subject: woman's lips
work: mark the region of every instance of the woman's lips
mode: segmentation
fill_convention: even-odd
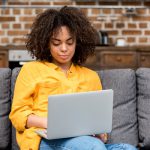
[[[68,55],[58,55],[63,59],[67,59],[68,57]]]

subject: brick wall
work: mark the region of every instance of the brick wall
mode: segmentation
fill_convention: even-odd
[[[46,9],[51,7],[55,8],[59,8],[64,5],[71,5],[76,7],[80,7],[86,14],[89,18],[93,25],[98,31],[101,30],[107,31],[109,36],[109,40],[111,44],[115,44],[118,38],[124,38],[128,46],[137,45],[150,45],[150,2],[146,1],[135,1],[137,0],[131,2],[123,0],[124,1],[111,0],[108,2],[104,0],[87,0],[87,2],[82,2],[86,0],[26,0],[6,0],[5,4],[2,0],[0,2],[0,45],[24,45],[25,40],[26,36],[25,36],[30,30],[31,25],[36,15]],[[134,8],[134,12],[130,14],[127,13],[127,8]]]

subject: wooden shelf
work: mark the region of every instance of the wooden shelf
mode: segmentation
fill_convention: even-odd
[[[97,46],[95,56],[89,58],[85,64],[85,66],[95,70],[104,69],[110,69],[125,68],[129,68],[136,69],[140,67],[150,67],[150,46],[142,46],[126,47],[104,46],[106,47],[101,46]]]
[[[0,51],[0,68],[4,68],[8,67],[8,51],[3,49],[1,50]]]

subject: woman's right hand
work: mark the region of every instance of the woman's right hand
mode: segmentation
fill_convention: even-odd
[[[102,133],[104,134],[97,134],[93,136],[99,139],[103,142],[106,143],[108,139],[108,137],[107,133]]]
[[[47,118],[45,117],[41,117],[34,114],[30,114],[27,119],[26,127],[28,128],[32,127],[45,128],[46,130],[47,126]]]
[[[47,128],[47,118],[43,117],[43,126],[46,130]]]

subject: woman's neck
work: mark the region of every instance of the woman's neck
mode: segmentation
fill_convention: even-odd
[[[68,64],[63,64],[55,62],[52,62],[59,67],[66,75],[71,66],[72,62],[66,63]]]

